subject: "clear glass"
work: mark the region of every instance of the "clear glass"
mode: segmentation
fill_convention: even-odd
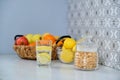
[[[50,65],[51,61],[52,45],[52,41],[50,40],[37,40],[36,43],[36,52],[37,64],[40,66]]]
[[[89,40],[86,40],[82,43],[78,43],[77,46],[77,50],[75,54],[75,58],[74,63],[75,68],[83,70],[94,70],[98,69],[98,58],[97,45],[93,42],[90,40],[90,37]]]

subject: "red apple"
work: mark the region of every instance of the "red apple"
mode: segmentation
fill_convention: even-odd
[[[29,43],[26,37],[22,36],[23,37],[20,37],[15,40],[15,44],[18,45],[28,45]]]

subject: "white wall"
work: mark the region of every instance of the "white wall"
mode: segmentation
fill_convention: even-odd
[[[67,0],[0,0],[0,54],[15,54],[15,53],[12,47],[14,43],[14,36],[17,34],[37,33],[39,33],[43,34],[45,32],[49,32],[55,35],[61,35],[66,34],[67,24]]]

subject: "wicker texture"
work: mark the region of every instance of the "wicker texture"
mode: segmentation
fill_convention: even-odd
[[[35,60],[36,58],[36,48],[34,46],[30,46],[18,45],[14,45],[13,48],[19,57],[23,59],[28,59]],[[56,51],[56,47],[54,45],[52,48],[52,60],[54,60],[58,59],[57,56]]]

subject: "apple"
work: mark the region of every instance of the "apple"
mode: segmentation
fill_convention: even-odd
[[[29,43],[26,37],[24,36],[22,36],[15,39],[15,44],[18,45],[28,45]]]

